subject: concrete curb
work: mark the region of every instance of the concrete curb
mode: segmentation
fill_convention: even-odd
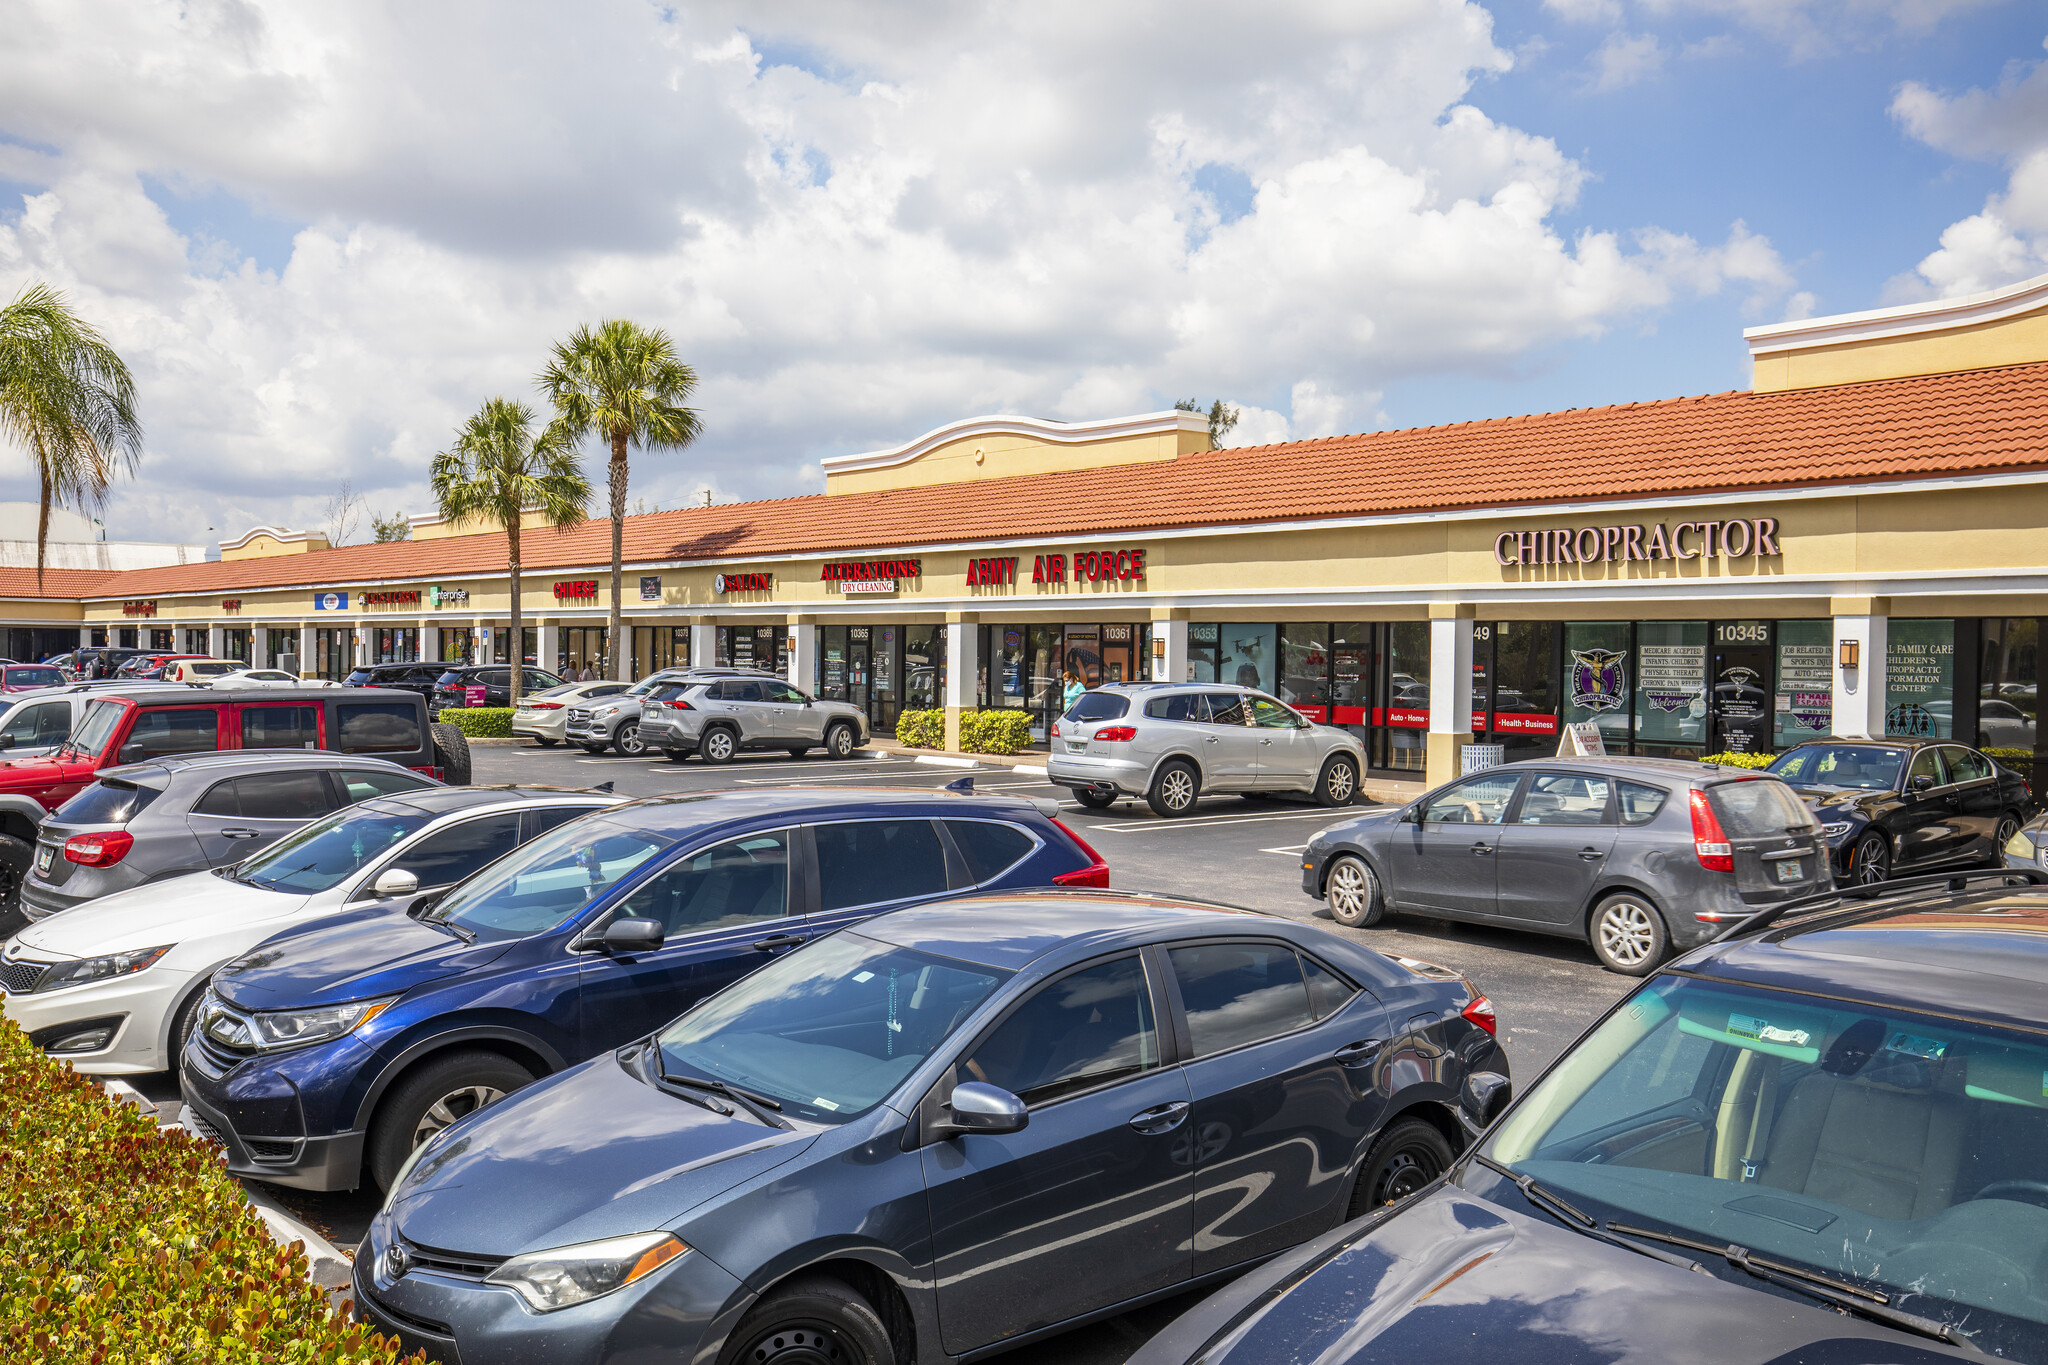
[[[982,766],[975,758],[945,754],[922,754],[911,760],[918,764],[956,768],[976,769]]]

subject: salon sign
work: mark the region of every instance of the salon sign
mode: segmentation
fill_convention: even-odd
[[[1506,530],[1495,537],[1494,554],[1500,566],[1643,561],[1682,561],[1700,559],[1774,558],[1780,556],[1778,519],[1768,517],[1711,521],[1571,527],[1531,531]]]

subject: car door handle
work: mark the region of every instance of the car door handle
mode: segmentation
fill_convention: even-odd
[[[1581,850],[1578,856],[1582,859],[1588,861],[1597,861],[1604,857],[1604,851],[1590,846]]]
[[[1266,738],[1262,738],[1257,742],[1262,746],[1269,746],[1272,744],[1272,740]]]
[[[1491,846],[1480,843],[1476,843],[1471,847],[1471,851],[1476,855],[1490,855],[1493,851]]]
[[[1190,1108],[1189,1103],[1176,1101],[1156,1106],[1139,1112],[1128,1120],[1129,1126],[1140,1133],[1154,1135],[1169,1132],[1178,1127],[1185,1119]]]
[[[766,952],[781,948],[797,946],[805,942],[807,937],[789,934],[778,934],[753,942],[752,947],[757,950]]]
[[[1213,744],[1219,743],[1220,741],[1219,737],[1211,735],[1213,736],[1205,736],[1206,742]]]
[[[253,829],[226,829],[221,831],[223,837],[231,839],[247,839],[260,837],[260,832]]]
[[[1371,1060],[1378,1052],[1383,1045],[1382,1040],[1368,1039],[1351,1043],[1340,1048],[1333,1054],[1336,1060],[1347,1067],[1361,1065]]]

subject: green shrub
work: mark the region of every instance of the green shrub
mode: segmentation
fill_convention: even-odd
[[[1775,753],[1755,752],[1725,752],[1702,757],[1701,761],[1711,763],[1750,769],[1761,769],[1769,766],[1778,757]]]
[[[126,1365],[145,1362],[205,1362],[212,1365],[385,1365],[397,1359],[396,1344],[331,1312],[325,1290],[308,1282],[302,1245],[278,1247],[211,1146],[182,1132],[164,1132],[136,1109],[110,1101],[94,1084],[36,1049],[13,1021],[0,1019],[0,1269],[0,1358],[54,1365]]]
[[[961,747],[965,752],[1007,756],[1023,751],[1031,742],[1029,713],[1023,711],[1011,710],[987,710],[963,713],[961,720]]]
[[[2034,750],[2019,748],[1998,747],[1982,749],[1982,752],[2007,766],[2024,771],[2030,771],[2034,760]]]
[[[467,737],[476,738],[509,736],[513,710],[506,707],[482,707],[478,708],[444,708],[437,715],[437,720],[454,725]]]
[[[944,731],[944,711],[939,709],[906,710],[899,713],[896,731],[897,742],[908,747],[938,749],[943,747]]]

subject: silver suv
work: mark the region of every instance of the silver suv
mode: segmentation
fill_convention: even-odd
[[[1108,684],[1083,694],[1052,728],[1046,774],[1051,783],[1069,788],[1083,805],[1106,809],[1120,796],[1143,797],[1158,816],[1173,817],[1190,813],[1203,793],[1306,793],[1325,806],[1345,806],[1357,798],[1366,760],[1361,743],[1349,731],[1315,724],[1270,695],[1228,684]]]
[[[749,669],[698,670],[647,697],[640,721],[640,743],[665,752],[671,761],[682,762],[695,752],[711,765],[731,762],[742,749],[784,749],[796,758],[821,745],[833,759],[844,759],[869,739],[864,711],[849,704],[812,698],[774,674]]]
[[[677,681],[693,675],[690,669],[671,669],[653,673],[623,691],[606,697],[580,699],[565,713],[564,736],[569,743],[579,745],[592,755],[600,754],[614,746],[622,755],[639,756],[647,747],[639,732],[645,699],[653,695],[674,691]]]

